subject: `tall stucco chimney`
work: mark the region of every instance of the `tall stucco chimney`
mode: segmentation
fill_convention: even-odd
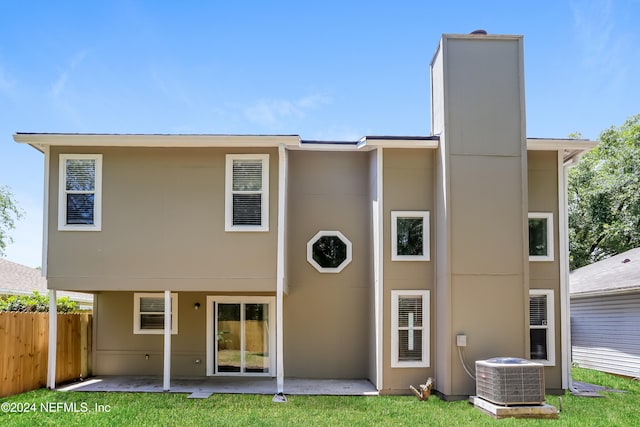
[[[527,171],[523,55],[523,36],[490,35],[475,32],[467,35],[443,35],[431,63],[431,115],[432,133],[440,136],[440,145],[437,156],[436,229],[436,299],[434,306],[436,319],[436,387],[442,393],[452,396],[474,394],[474,381],[466,375],[459,360],[456,344],[456,333],[467,334],[469,344],[464,350],[466,359],[471,365],[474,360],[504,355],[524,357],[527,346],[526,302],[528,298],[527,199]]]

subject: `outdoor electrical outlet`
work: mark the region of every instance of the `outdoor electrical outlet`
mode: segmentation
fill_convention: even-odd
[[[467,336],[463,334],[458,334],[457,337],[457,346],[460,347],[466,347],[467,345]]]

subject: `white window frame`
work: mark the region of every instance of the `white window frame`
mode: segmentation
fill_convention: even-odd
[[[226,157],[225,194],[225,231],[230,232],[265,232],[269,231],[269,154],[228,154]],[[262,197],[261,200],[261,225],[233,225],[233,160],[260,160],[262,163],[262,189],[260,193]]]
[[[430,261],[430,211],[392,211],[391,214],[391,255],[392,261]],[[399,218],[421,218],[423,221],[423,255],[398,255],[397,234],[397,222]]]
[[[547,255],[529,255],[529,261],[539,262],[542,261],[554,261],[555,257],[554,252],[554,233],[553,212],[530,212],[528,215],[528,219],[546,219],[547,223]],[[528,229],[528,222],[527,224],[527,231]]]
[[[141,297],[162,298],[164,302],[164,292],[154,293],[143,292],[145,293],[134,293],[134,306],[133,329],[133,334],[164,334],[164,327],[161,329],[142,329],[140,320],[141,320],[140,303]],[[177,293],[171,293],[171,312],[172,328],[171,335],[178,335],[178,297]]]
[[[322,273],[339,273],[351,263],[352,259],[352,244],[350,240],[339,231],[330,231],[322,230],[315,234],[307,243],[307,261],[318,271]],[[327,236],[337,236],[346,246],[346,258],[338,267],[330,268],[323,267],[314,260],[313,255],[313,245],[320,238]]]
[[[529,325],[529,329],[546,329],[547,333],[547,359],[531,359],[531,351],[529,355],[531,360],[542,364],[546,366],[556,366],[555,345],[555,314],[554,291],[551,289],[530,289],[529,293],[530,297],[536,295],[545,295],[547,304],[546,308],[547,312],[547,325]]]
[[[58,231],[101,231],[102,195],[102,154],[59,154],[59,186],[58,209]],[[94,191],[70,192],[71,193],[94,193],[94,224],[67,224],[67,197],[68,191],[66,190],[67,164],[67,160],[94,160],[95,168],[94,187]]]
[[[391,368],[422,368],[430,366],[430,290],[391,290]],[[422,360],[418,361],[400,361],[398,349],[399,341],[399,324],[398,320],[399,312],[399,299],[404,296],[414,297],[418,296],[422,297],[422,306],[423,312],[422,314],[423,324],[421,328],[422,336]],[[414,330],[421,330],[414,327]]]

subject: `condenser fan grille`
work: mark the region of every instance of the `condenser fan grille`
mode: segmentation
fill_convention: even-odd
[[[500,405],[520,405],[541,404],[545,401],[544,365],[523,359],[511,358],[496,358],[483,361],[476,361],[476,393],[478,397]]]

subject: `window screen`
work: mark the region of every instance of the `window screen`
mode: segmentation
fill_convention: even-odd
[[[400,296],[398,303],[398,332],[399,336],[398,345],[398,361],[418,361],[422,360],[422,297],[418,296]]]

